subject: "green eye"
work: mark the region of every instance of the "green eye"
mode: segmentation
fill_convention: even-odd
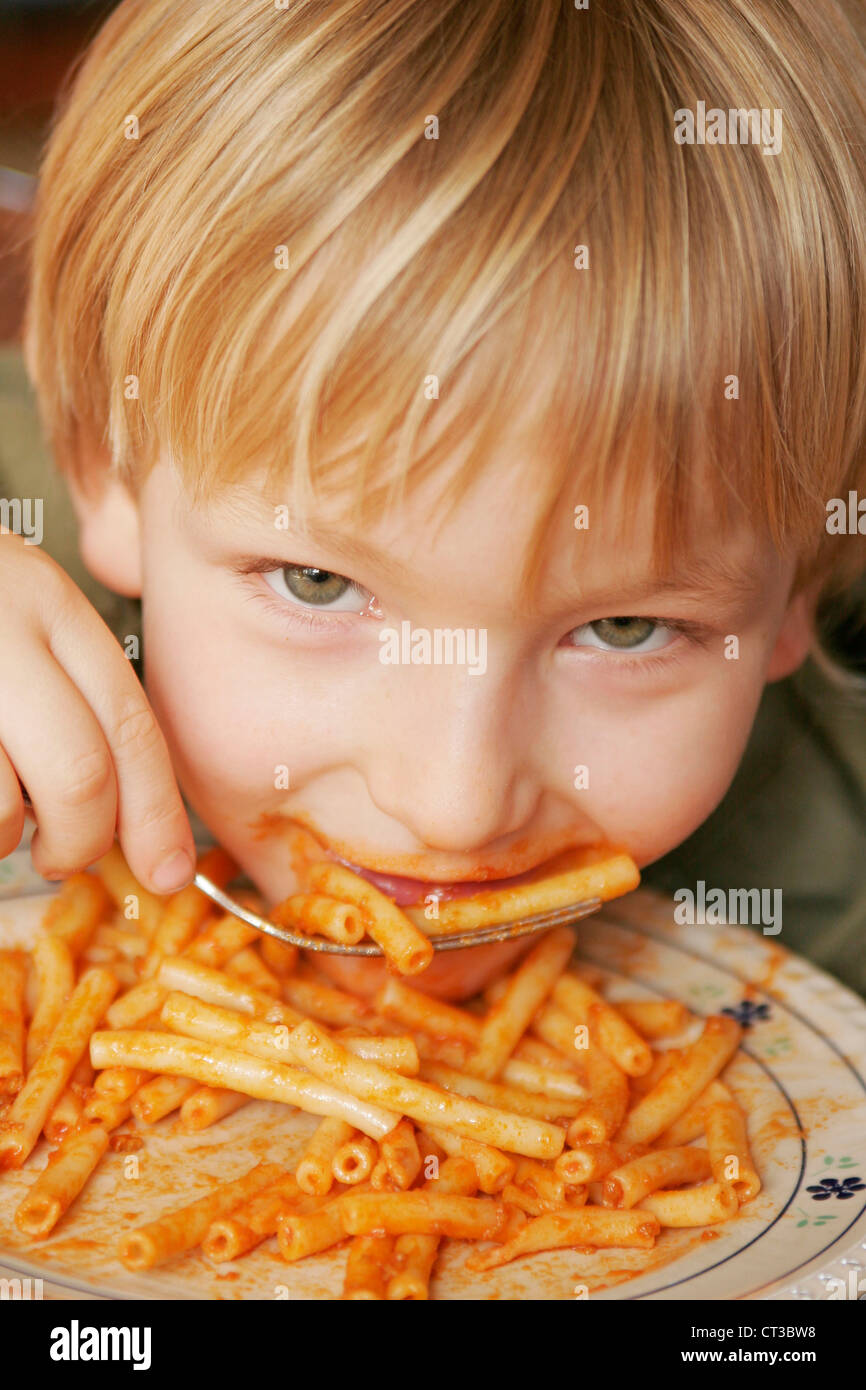
[[[602,641],[611,646],[626,649],[638,646],[645,642],[655,631],[657,625],[652,619],[632,617],[616,617],[594,621],[589,625],[594,634]]]
[[[299,564],[280,564],[261,572],[266,584],[292,608],[308,610],[319,609],[322,614],[352,613],[361,614],[372,611],[375,600],[370,592],[354,581],[333,571],[318,567]]]
[[[673,644],[683,629],[677,622],[647,617],[617,616],[592,621],[572,630],[569,634],[569,644],[580,649],[594,649],[604,652],[643,656],[662,650]]]
[[[292,566],[283,566],[282,574],[286,587],[292,595],[302,602],[323,606],[329,604],[342,597],[351,586],[350,581],[332,572],[312,567]]]

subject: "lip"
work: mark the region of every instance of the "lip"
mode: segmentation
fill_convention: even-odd
[[[597,844],[602,837],[565,829],[532,837],[525,836],[482,861],[455,863],[460,856],[427,850],[413,853],[373,850],[324,833],[307,813],[294,809],[290,811],[265,813],[254,826],[257,836],[288,836],[289,850],[294,871],[302,878],[305,866],[315,860],[328,859],[346,866],[378,887],[401,906],[408,906],[432,895],[441,899],[474,895],[490,888],[500,889],[523,882],[562,853]]]
[[[525,835],[511,843],[507,848],[467,862],[468,856],[427,849],[414,852],[389,852],[371,848],[358,841],[353,843],[339,835],[324,833],[307,813],[295,811],[264,814],[256,827],[259,834],[294,831],[300,848],[308,854],[314,844],[317,853],[380,874],[397,877],[407,877],[433,884],[483,883],[490,880],[501,880],[531,871],[567,850],[573,850],[597,843],[602,838],[597,829],[582,835],[574,829],[543,833],[535,836]]]
[[[449,900],[476,895],[493,885],[498,889],[522,883],[532,877],[538,866],[533,867],[515,875],[497,876],[489,875],[486,879],[464,880],[433,880],[381,873],[332,853],[329,856],[379,888],[399,906],[414,905],[431,897],[441,900]]]

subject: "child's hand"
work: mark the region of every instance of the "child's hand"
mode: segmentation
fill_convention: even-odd
[[[0,858],[12,852],[20,841],[26,815],[21,783],[30,797],[37,826],[30,849],[35,869],[47,877],[60,877],[91,864],[109,850],[116,832],[130,868],[143,885],[158,892],[173,891],[190,881],[194,872],[194,845],[189,822],[175,781],[165,741],[133,669],[105,624],[64,571],[42,550],[5,531],[0,540]]]

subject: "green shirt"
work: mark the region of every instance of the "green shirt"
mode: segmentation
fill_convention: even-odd
[[[794,676],[766,687],[744,759],[723,802],[687,841],[643,872],[644,881],[671,893],[703,883],[707,889],[782,889],[782,930],[772,939],[803,955],[866,997],[866,696],[855,697],[836,688],[811,659]],[[140,605],[106,590],[85,571],[77,549],[77,528],[65,484],[57,475],[42,437],[33,395],[18,347],[0,348],[0,497],[44,498],[44,547],[76,582],[119,639],[140,631]]]

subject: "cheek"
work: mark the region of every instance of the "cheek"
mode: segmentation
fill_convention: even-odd
[[[717,806],[733,779],[747,742],[763,687],[758,670],[721,671],[713,680],[642,706],[636,701],[628,715],[618,716],[610,710],[598,719],[595,738],[586,739],[593,755],[582,760],[590,766],[590,788],[585,806],[609,839],[625,845],[641,867],[664,855],[689,836]]]
[[[198,809],[200,803],[225,810],[253,805],[263,809],[286,794],[286,778],[294,782],[312,763],[322,738],[316,728],[304,680],[291,678],[290,657],[249,639],[240,625],[230,627],[219,614],[209,613],[207,602],[199,596],[185,606],[149,598],[144,629],[147,692],[168,741],[181,785]]]
[[[284,838],[262,829],[266,816],[281,809],[289,796],[319,778],[333,765],[344,767],[351,761],[354,724],[350,714],[334,705],[332,676],[325,681],[296,659],[295,655],[245,632],[241,621],[230,627],[221,615],[208,612],[207,602],[188,584],[176,588],[187,595],[186,604],[171,603],[167,592],[149,592],[144,625],[147,693],[169,746],[175,773],[188,803],[213,835],[273,902],[285,897],[297,887],[290,865],[291,856]],[[343,692],[351,710],[350,691]],[[342,729],[343,744],[335,735]]]
[[[146,672],[147,693],[171,749],[174,766],[186,790],[207,788],[213,797],[258,786],[259,797],[266,779],[273,786],[273,747],[268,750],[260,721],[256,717],[248,695],[238,683],[236,674],[201,639],[193,650],[182,634],[176,638],[167,633],[156,639],[146,633],[148,658]]]

